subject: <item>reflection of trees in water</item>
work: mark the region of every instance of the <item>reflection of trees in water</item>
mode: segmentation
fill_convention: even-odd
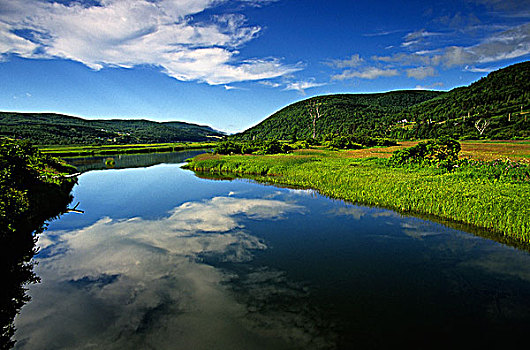
[[[69,158],[66,160],[81,172],[85,172],[91,170],[99,170],[113,168],[120,169],[127,168],[146,167],[164,163],[181,163],[188,159],[205,152],[205,150],[193,150],[189,151],[185,151],[161,153],[135,154],[122,154],[111,156],[81,157]]]
[[[34,274],[32,258],[35,253],[35,240],[31,234],[17,234],[17,236],[4,237],[3,234],[0,244],[0,272],[2,276],[2,282],[3,286],[0,293],[0,320],[2,328],[2,332],[0,340],[0,345],[3,349],[10,348],[15,344],[11,339],[14,334],[15,330],[13,322],[16,315],[24,304],[29,301],[30,297],[26,293],[25,285],[29,283],[34,283],[39,281],[38,277]]]
[[[39,281],[33,270],[34,263],[32,259],[37,251],[35,244],[37,235],[45,229],[45,221],[55,217],[64,212],[72,199],[70,192],[75,182],[75,178],[61,179],[57,173],[57,169],[62,172],[69,172],[73,170],[62,165],[56,161],[40,154],[35,148],[26,143],[2,139],[0,147],[0,271],[2,279],[2,287],[0,291],[0,325],[2,329],[0,336],[0,348],[5,349],[13,347],[15,342],[11,339],[15,332],[14,319],[21,308],[30,298],[27,294],[26,284]]]
[[[2,288],[0,288],[0,319],[2,330],[0,337],[0,348],[5,349],[11,348],[15,342],[11,339],[15,332],[14,319],[24,304],[30,300],[27,290],[26,285],[30,283],[35,283],[40,281],[38,276],[33,272],[34,262],[32,258],[38,252],[35,244],[37,240],[37,235],[45,229],[44,221],[66,210],[67,205],[71,200],[70,196],[63,195],[63,198],[56,197],[54,201],[49,201],[48,210],[55,203],[55,214],[48,217],[37,215],[29,215],[21,217],[10,224],[14,231],[10,232],[3,227],[0,237],[0,273],[2,277]]]

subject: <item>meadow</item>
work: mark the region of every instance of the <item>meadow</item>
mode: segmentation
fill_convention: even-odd
[[[399,146],[366,148],[360,150],[334,151],[319,149],[298,150],[288,154],[270,155],[228,155],[204,154],[196,157],[185,166],[189,169],[214,174],[238,174],[242,176],[253,175],[256,180],[269,183],[315,189],[323,195],[359,204],[389,208],[407,214],[433,215],[437,217],[486,229],[495,234],[530,245],[530,188],[529,165],[530,143],[522,141],[491,142],[464,141],[462,145],[459,164],[451,171],[434,167],[409,166],[401,167],[390,166],[387,159],[397,150],[414,145],[418,142],[403,142]]]

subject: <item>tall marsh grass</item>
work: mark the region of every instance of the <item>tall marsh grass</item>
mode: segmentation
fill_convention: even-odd
[[[261,176],[261,180],[273,183],[312,188],[327,196],[342,199],[356,203],[384,207],[407,213],[428,214],[488,229],[526,243],[530,243],[530,182],[522,180],[520,176],[483,176],[479,173],[474,176],[468,165],[460,171],[449,172],[434,168],[409,167],[397,168],[387,166],[387,159],[355,159],[336,156],[331,152],[318,155],[300,155],[292,154],[268,156],[225,156],[203,155],[195,158],[185,167],[198,171],[216,173],[235,173]],[[487,169],[483,172],[491,173]]]

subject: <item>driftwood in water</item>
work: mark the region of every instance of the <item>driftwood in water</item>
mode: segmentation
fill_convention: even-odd
[[[75,208],[67,208],[66,213],[71,212],[83,214],[85,212],[82,210],[78,210],[77,208],[80,203],[79,202],[73,207]]]
[[[54,178],[69,178],[76,177],[82,174],[79,172],[77,173],[65,175],[58,175],[52,177]]]

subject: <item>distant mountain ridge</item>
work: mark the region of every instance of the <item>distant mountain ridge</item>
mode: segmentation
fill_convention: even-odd
[[[479,138],[501,139],[530,138],[530,61],[525,61],[493,72],[466,87],[458,87],[448,92],[408,90],[366,94],[341,94],[318,96],[288,105],[253,127],[229,137],[236,140],[267,139],[309,139],[315,135],[318,139],[328,134],[343,135],[357,134],[404,139],[420,139],[448,136],[460,139]],[[0,112],[0,135],[18,139],[23,138],[37,144],[104,144],[157,143],[187,141],[203,141],[221,138],[227,135],[206,126],[182,122],[157,122],[145,120],[90,120],[54,113],[28,113]]]
[[[448,92],[409,90],[370,94],[343,94],[318,96],[297,102],[283,108],[253,127],[230,137],[243,140],[275,138],[282,139],[311,139],[314,131],[316,138],[329,134],[349,135],[356,134],[407,139],[447,136],[458,138],[530,138],[530,119],[527,115],[530,111],[530,61],[499,69],[469,86],[456,88]]]
[[[51,113],[30,113],[0,112],[0,136],[4,136],[17,139],[27,139],[36,144],[119,144],[156,143],[215,140],[224,136],[224,133],[207,126],[177,121],[167,122],[157,122],[145,120],[123,120],[119,119],[101,120],[88,120],[81,118],[67,115]]]

